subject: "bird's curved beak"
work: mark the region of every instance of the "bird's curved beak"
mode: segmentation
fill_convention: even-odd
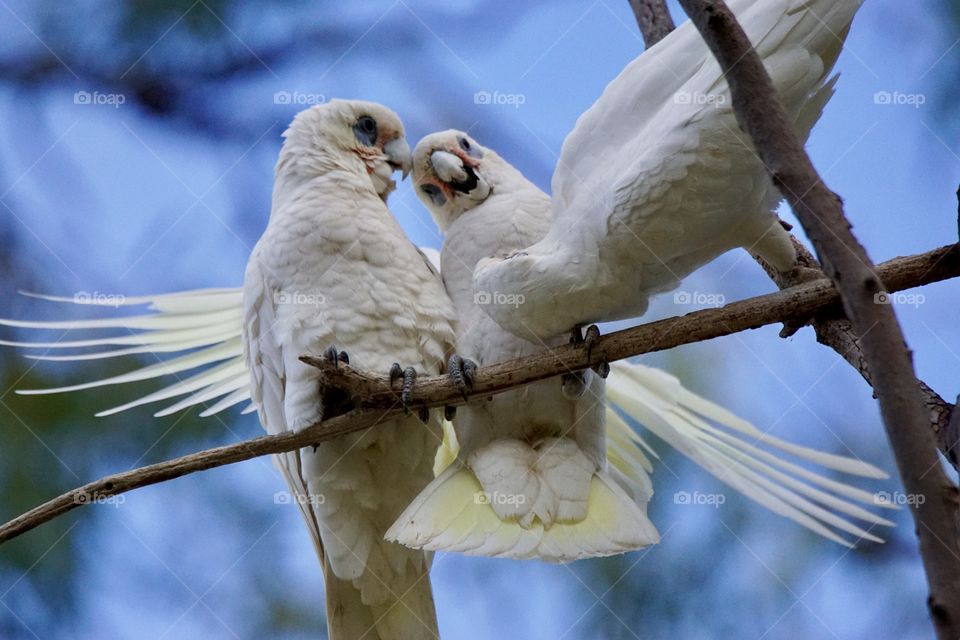
[[[410,147],[406,139],[401,137],[390,141],[384,145],[383,152],[387,156],[388,162],[394,169],[402,171],[402,176],[405,180],[412,169],[412,155]]]
[[[463,158],[443,150],[436,150],[431,155],[431,163],[437,176],[450,190],[463,194],[470,199],[480,203],[490,195],[490,188],[483,175],[473,166],[465,162]]]

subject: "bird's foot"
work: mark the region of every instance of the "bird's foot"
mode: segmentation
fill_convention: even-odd
[[[585,334],[581,333],[581,328],[578,326],[571,331],[570,344],[581,344],[585,347],[588,360],[592,358],[594,348],[599,341],[601,334],[597,325],[590,325],[586,330]],[[609,375],[610,369],[609,363],[605,359],[599,364],[590,368],[604,379]]]
[[[400,395],[402,405],[405,413],[409,413],[409,407],[413,390],[417,376],[416,370],[412,367],[402,368],[398,363],[394,363],[391,368],[389,374],[390,387],[393,388],[395,381],[402,380]]]
[[[476,372],[478,368],[477,364],[473,361],[454,353],[449,359],[447,365],[447,376],[459,391],[465,401],[472,390]],[[443,407],[446,420],[452,420],[455,416],[456,412],[456,408],[451,406]]]
[[[820,269],[805,266],[798,264],[787,274],[788,282],[791,286],[815,281],[821,279],[826,278],[825,274]],[[788,338],[796,334],[799,330],[813,321],[813,317],[803,320],[791,321],[785,322],[779,334],[780,338]]]
[[[339,351],[335,345],[330,345],[323,354],[325,358],[333,362],[336,368],[340,363],[349,364],[349,355],[344,351]]]

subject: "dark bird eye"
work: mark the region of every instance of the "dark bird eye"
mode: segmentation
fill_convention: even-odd
[[[377,140],[378,134],[378,129],[376,121],[371,116],[360,116],[356,122],[353,128],[356,138],[366,146],[373,146]]]
[[[466,138],[460,138],[459,142],[460,146],[463,150],[468,152],[471,150],[471,146],[469,142]]]
[[[429,184],[422,184],[420,188],[423,193],[427,195],[434,204],[438,206],[442,206],[446,203],[446,198],[438,187],[435,185],[427,183]]]

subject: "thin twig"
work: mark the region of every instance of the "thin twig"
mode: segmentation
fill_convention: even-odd
[[[939,638],[943,639],[960,637],[960,563],[957,520],[957,492],[940,465],[908,349],[896,318],[889,304],[877,304],[875,296],[883,292],[883,284],[864,248],[852,234],[839,197],[826,187],[803,148],[759,56],[723,0],[679,0],[719,62],[729,84],[737,121],[750,137],[777,187],[789,202],[820,257],[826,272],[841,294],[843,305],[862,350],[906,492],[918,498],[910,504],[920,543],[920,549],[930,589],[928,605]]]
[[[567,372],[584,369],[598,364],[726,335],[774,323],[806,319],[817,312],[838,306],[839,296],[829,281],[824,278],[771,294],[642,325],[602,336],[588,359],[583,345],[566,345],[520,359],[480,368],[470,398],[481,398]],[[97,503],[109,497],[199,471],[266,455],[291,451],[372,426],[401,414],[396,390],[390,390],[386,377],[371,376],[340,365],[334,369],[328,360],[305,357],[325,370],[326,384],[345,384],[357,389],[360,408],[296,432],[266,436],[208,450],[102,478],[72,490],[0,526],[0,543],[5,542],[82,505]],[[914,256],[894,259],[878,267],[889,291],[898,291],[960,276],[960,245],[952,245]],[[466,401],[446,376],[420,378],[412,394],[411,409],[461,405]]]

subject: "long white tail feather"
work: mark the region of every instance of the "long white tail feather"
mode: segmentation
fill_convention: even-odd
[[[200,413],[200,417],[209,417],[245,401],[249,401],[250,397],[250,393],[248,380],[246,378],[243,383],[242,387],[231,393]],[[256,406],[252,404],[240,412],[243,414],[251,413],[256,411]]]
[[[827,510],[807,498],[840,512],[877,525],[890,526],[891,522],[875,515],[857,505],[820,490],[801,480],[829,489],[845,497],[874,506],[880,506],[874,495],[848,486],[781,459],[758,447],[757,443],[767,444],[828,468],[870,477],[884,477],[883,472],[863,462],[794,445],[764,434],[750,424],[684,389],[676,379],[661,371],[634,364],[616,363],[608,380],[607,393],[611,403],[722,481],[771,510],[792,520],[823,536],[848,546],[852,545],[824,525],[829,525],[865,539],[879,540],[876,536]],[[745,441],[706,422],[697,413],[735,431],[747,434],[754,442]],[[776,467],[794,474],[788,475]]]
[[[37,395],[69,392],[111,385],[140,381],[185,371],[213,362],[236,356],[235,347],[228,342],[169,360],[162,361],[127,373],[98,380],[61,387],[39,390],[18,390],[17,393],[24,395]],[[209,373],[219,381],[222,369],[232,363],[209,370]]]
[[[214,311],[202,314],[175,314],[159,311],[155,314],[85,320],[49,321],[19,321],[0,318],[0,326],[7,326],[17,328],[64,330],[97,329],[118,328],[136,330],[170,330],[215,325],[229,322],[233,324],[240,321],[241,315],[239,307],[236,311],[230,310]]]
[[[612,366],[619,373],[614,382],[621,383],[625,377],[633,380],[641,388],[650,390],[650,400],[666,407],[684,407],[712,421],[745,434],[756,440],[829,469],[873,479],[886,479],[890,475],[875,466],[858,459],[820,451],[791,443],[762,432],[755,426],[720,406],[684,388],[678,379],[664,371],[632,363],[618,362]]]
[[[245,369],[240,371],[231,377],[218,384],[212,384],[200,391],[154,414],[155,417],[161,417],[172,414],[196,405],[210,401],[230,393],[242,386],[248,384],[248,376]]]
[[[646,504],[653,492],[650,475],[657,454],[647,441],[624,420],[624,416],[640,424],[721,480],[763,506],[835,542],[851,546],[835,529],[864,539],[879,540],[876,536],[846,519],[855,518],[873,525],[891,526],[891,522],[856,504],[896,509],[869,492],[828,477],[778,455],[777,450],[826,469],[873,479],[889,477],[881,469],[862,461],[797,445],[766,434],[740,417],[684,388],[678,380],[665,372],[633,363],[615,362],[608,382],[607,443],[609,474],[594,478],[590,490],[609,509],[629,493],[631,503]],[[184,397],[154,414],[165,415],[213,401],[200,415],[206,418],[250,399],[249,379],[243,360],[240,338],[242,297],[239,289],[206,289],[154,296],[128,297],[63,297],[27,294],[48,301],[111,307],[149,305],[151,314],[77,321],[17,321],[0,319],[0,326],[42,330],[120,329],[121,335],[58,342],[0,341],[0,345],[37,349],[95,348],[84,353],[63,355],[29,354],[32,359],[62,361],[108,359],[145,353],[188,353],[105,379],[49,389],[19,390],[22,394],[63,393],[199,370],[146,396],[96,414],[102,417],[146,404]],[[407,509],[435,531],[428,549],[463,548],[465,553],[527,557],[543,552],[547,540],[557,548],[551,553],[561,560],[576,556],[573,543],[587,545],[587,525],[556,524],[546,531],[504,525],[488,505],[474,505],[473,494],[481,490],[473,474],[455,462],[459,447],[449,423],[435,462],[434,494],[425,492]],[[614,534],[598,530],[590,533],[612,548],[625,542]],[[480,543],[469,531],[491,533],[490,543]],[[428,501],[443,512],[434,515],[423,510]],[[437,483],[442,475],[449,484],[440,494]],[[467,495],[470,504],[455,503]],[[256,411],[250,404],[241,413]],[[644,540],[653,539],[647,529]]]
[[[219,383],[246,370],[236,360],[231,360],[212,368],[182,379],[178,382],[148,395],[134,400],[123,405],[106,410],[97,414],[98,417],[115,414],[142,405],[169,399],[177,396],[205,389],[210,385]]]

